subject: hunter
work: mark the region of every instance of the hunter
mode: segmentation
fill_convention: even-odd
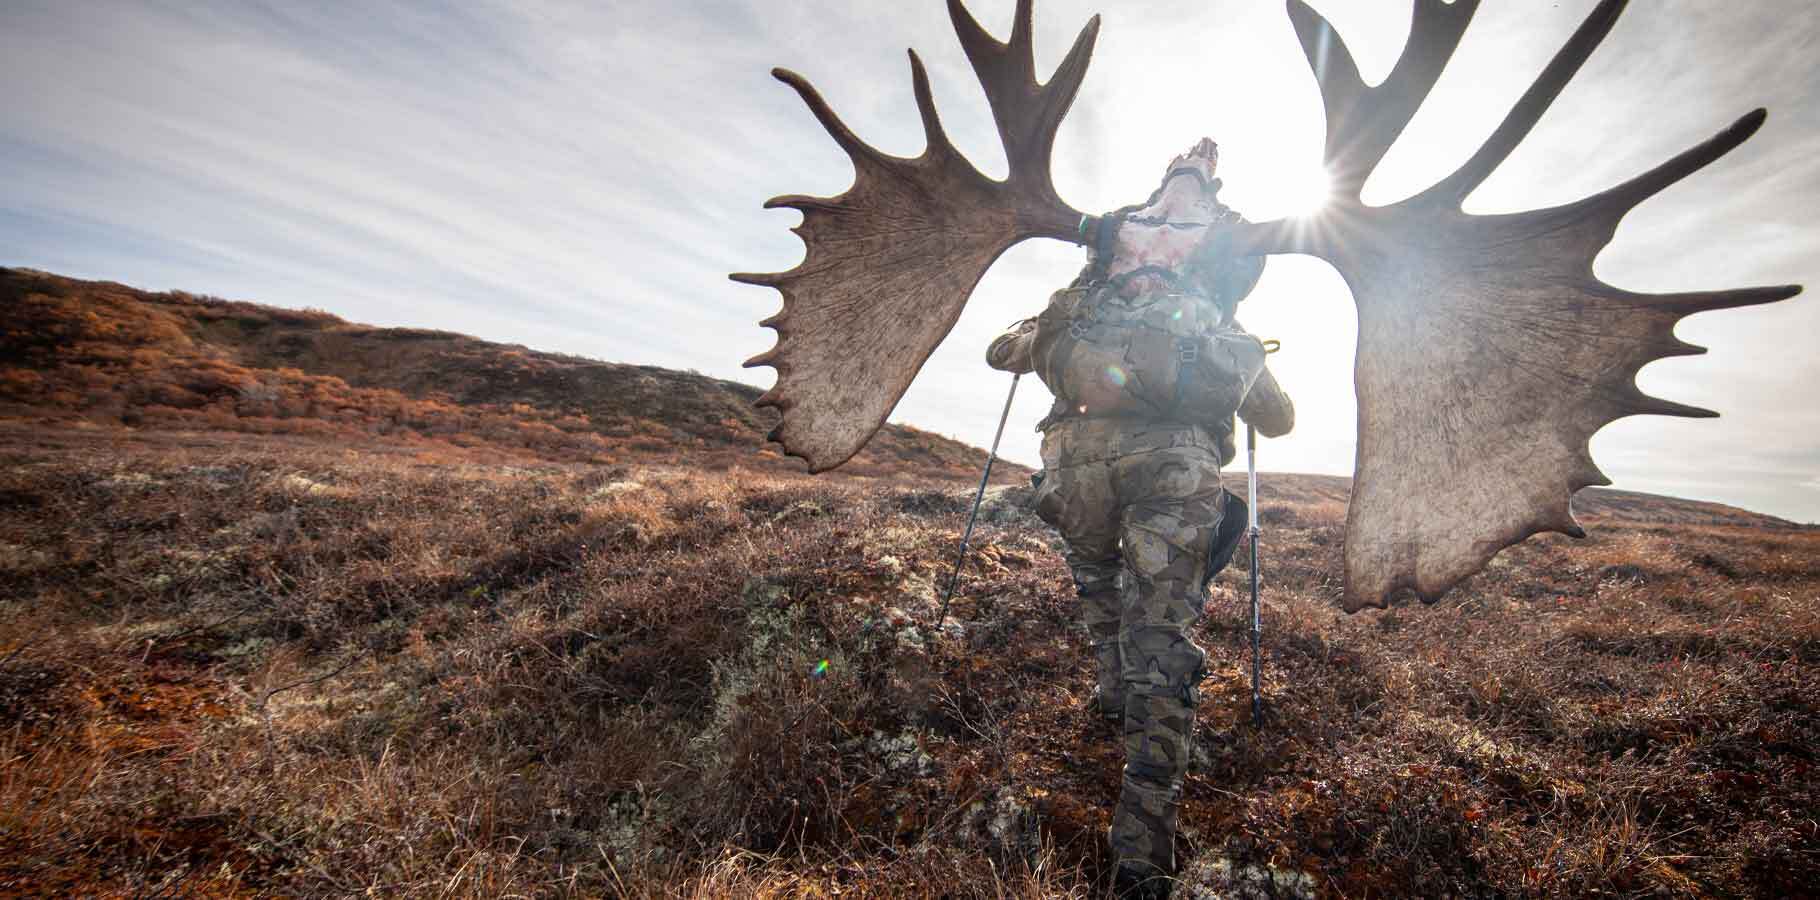
[[[1205,138],[1171,162],[1160,186],[1145,204],[1082,220],[1089,263],[1070,286],[1054,293],[1042,314],[1018,323],[989,346],[988,363],[999,370],[1036,373],[1056,397],[1050,413],[1041,421],[1043,466],[1035,497],[1038,516],[1060,531],[1081,604],[1081,616],[1098,666],[1094,710],[1122,728],[1126,763],[1108,840],[1117,862],[1115,880],[1122,896],[1165,896],[1175,868],[1173,846],[1205,654],[1191,633],[1202,614],[1207,585],[1236,542],[1239,529],[1220,529],[1229,502],[1243,520],[1242,503],[1221,488],[1219,469],[1235,456],[1235,413],[1267,437],[1283,436],[1293,428],[1293,405],[1265,366],[1265,347],[1233,320],[1236,307],[1262,276],[1262,257],[1236,258],[1222,250],[1224,230],[1243,219],[1218,200],[1217,145]]]

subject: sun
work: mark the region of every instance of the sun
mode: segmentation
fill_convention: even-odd
[[[1259,220],[1279,217],[1302,218],[1318,214],[1328,205],[1332,194],[1331,180],[1325,169],[1316,161],[1301,162],[1285,159],[1272,159],[1250,175],[1257,180],[1247,193],[1252,195]]]
[[[1332,194],[1331,180],[1324,168],[1315,167],[1310,170],[1302,170],[1289,173],[1278,188],[1277,198],[1286,216],[1299,218],[1312,216],[1322,211],[1328,203]]]

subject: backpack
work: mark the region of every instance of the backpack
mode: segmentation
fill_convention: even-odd
[[[1229,324],[1221,308],[1198,294],[1182,292],[1146,292],[1134,298],[1124,298],[1106,282],[1073,286],[1055,293],[1038,319],[1032,356],[1035,372],[1053,394],[1079,415],[1146,418],[1206,425],[1230,420],[1263,368],[1266,353],[1260,340]]]

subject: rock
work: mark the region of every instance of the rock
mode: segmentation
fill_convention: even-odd
[[[788,598],[789,590],[783,585],[764,577],[751,577],[742,588],[742,600],[747,607],[765,606],[769,607],[779,605],[779,601]]]
[[[873,563],[882,573],[892,577],[901,577],[905,570],[905,565],[900,559],[892,555],[886,555],[878,558]]]
[[[1317,896],[1315,877],[1304,872],[1262,865],[1237,862],[1228,858],[1204,856],[1191,862],[1181,873],[1177,895],[1202,900],[1311,900]]]
[[[351,496],[354,492],[347,488],[331,485],[316,481],[299,474],[289,474],[279,480],[279,486],[286,492],[295,496],[326,497],[340,498]]]
[[[922,749],[920,740],[913,731],[907,730],[895,737],[889,737],[882,731],[874,731],[868,743],[868,750],[875,756],[882,758],[887,769],[901,774],[926,775],[934,770],[934,759]]]
[[[617,495],[631,492],[643,489],[645,485],[640,482],[631,480],[620,480],[605,484],[590,492],[589,497],[596,500],[607,499]]]
[[[124,490],[147,489],[161,485],[162,481],[144,473],[136,472],[118,472],[111,477],[93,482],[96,487],[112,490]]]
[[[240,480],[239,473],[229,467],[221,466],[194,465],[183,468],[183,473],[203,483],[208,489],[215,490],[223,489]]]
[[[1640,584],[1649,581],[1649,572],[1638,565],[1626,563],[1606,566],[1599,570],[1597,580],[1602,581],[1615,581],[1636,583]]]
[[[988,488],[981,501],[979,520],[986,523],[1003,523],[1034,517],[1034,491],[1026,486],[1011,485]]]
[[[1004,854],[1021,857],[1034,864],[1041,850],[1040,816],[1032,804],[1021,798],[1010,788],[1003,788],[968,806],[965,812],[959,837],[963,841],[984,841]]]
[[[819,504],[808,501],[798,501],[780,511],[769,520],[769,524],[775,525],[801,518],[822,516],[825,511]]]

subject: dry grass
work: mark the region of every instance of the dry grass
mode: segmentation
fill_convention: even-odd
[[[746,896],[1099,897],[1106,887],[1103,834],[1120,764],[1113,736],[1080,708],[1090,687],[1064,567],[1015,490],[995,495],[948,631],[927,628],[965,512],[964,482],[909,490],[878,482],[659,465],[498,464],[459,454],[251,437],[115,436],[13,432],[0,483],[0,890],[24,893]],[[1236,578],[1216,586],[1204,635],[1214,673],[1203,692],[1200,762],[1188,785],[1182,851],[1207,886],[1272,868],[1331,896],[1794,896],[1816,879],[1820,532],[1596,521],[1588,542],[1544,537],[1513,549],[1443,604],[1348,617],[1333,610],[1343,508],[1324,479],[1275,478],[1267,530],[1266,683],[1271,722],[1251,730]]]
[[[497,344],[447,332],[354,325],[319,310],[289,310],[177,292],[151,293],[112,283],[82,281],[29,270],[0,268],[0,417],[60,426],[293,436],[307,440],[390,444],[448,455],[470,449],[493,461],[509,456],[533,463],[578,462],[606,465],[662,461],[682,451],[698,469],[754,468],[793,473],[803,468],[764,442],[777,417],[752,405],[761,391],[748,385],[654,367],[615,364]],[[849,475],[896,478],[912,473],[965,478],[985,462],[981,450],[907,426],[889,425],[845,468]],[[1029,471],[1005,464],[1000,481],[1017,481]]]
[[[749,388],[683,373],[578,360],[429,331],[364,328],[328,316],[0,269],[0,895],[247,896],[1100,897],[1108,886],[1103,838],[1122,760],[1113,733],[1083,708],[1091,679],[1055,537],[1026,511],[1017,467],[1002,467],[948,628],[930,629],[982,454],[912,429],[889,428],[841,475],[811,480],[761,446]],[[1819,878],[1820,531],[1718,506],[1603,490],[1581,496],[1592,538],[1538,538],[1508,551],[1437,607],[1337,613],[1346,479],[1271,475],[1264,480],[1266,728],[1251,728],[1239,571],[1216,584],[1202,638],[1211,655],[1180,846],[1191,886],[1238,896],[1803,896]]]

